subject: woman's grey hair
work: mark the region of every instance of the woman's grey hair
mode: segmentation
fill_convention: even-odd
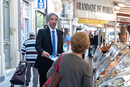
[[[47,20],[49,20],[50,16],[53,15],[57,16],[58,19],[58,15],[55,13],[49,13],[47,17]]]

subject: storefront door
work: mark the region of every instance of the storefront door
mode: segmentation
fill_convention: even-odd
[[[5,61],[5,68],[10,68],[10,17],[9,13],[10,15],[9,6],[9,0],[4,0],[3,3],[3,33],[4,43],[4,47]]]

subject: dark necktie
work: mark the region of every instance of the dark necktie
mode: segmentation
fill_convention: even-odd
[[[53,55],[55,55],[55,31],[52,31],[52,35],[53,45]]]

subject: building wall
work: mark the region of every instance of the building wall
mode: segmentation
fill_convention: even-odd
[[[18,0],[11,0],[10,5],[10,32],[11,30],[10,34],[11,48],[10,53],[11,55],[10,54],[11,62],[11,67],[16,67],[18,64],[20,60],[20,53],[18,49]]]
[[[42,27],[38,27],[38,21],[39,23],[38,18],[38,14],[42,15],[41,16],[40,20],[41,19],[42,20],[43,19],[43,21],[41,21],[41,25],[43,23],[44,26],[46,23],[46,12],[44,8],[42,9],[43,8],[38,8],[38,0],[35,0],[32,4],[32,26],[33,32],[34,30],[37,35],[38,31],[38,30],[44,28],[41,26]],[[44,4],[46,7],[46,2]],[[46,1],[47,0],[45,0],[45,1]],[[44,18],[42,18],[42,17],[43,17]]]
[[[32,20],[31,15],[32,17],[31,10],[31,4],[32,3],[28,2],[23,1],[23,29],[21,29],[21,30],[22,44],[24,41],[25,40],[29,38],[29,34],[28,34],[31,30],[32,32],[32,22],[31,18]]]
[[[20,59],[20,53],[18,49],[19,49],[18,46],[18,3],[17,1],[19,0],[9,0],[9,6],[10,12],[9,16],[10,24],[10,29],[9,27],[10,31],[9,35],[10,39],[10,66],[9,70],[11,68],[13,68],[17,66]],[[6,76],[7,72],[6,72],[8,69],[5,69],[5,58],[4,49],[5,51],[4,46],[4,42],[3,37],[4,33],[3,28],[3,20],[4,22],[3,17],[4,17],[3,14],[3,0],[0,0],[0,49],[1,47],[0,52],[0,80],[2,76],[3,79],[3,76]]]
[[[72,35],[74,30],[72,29],[75,29],[71,27],[73,27],[73,21],[72,23],[73,19],[73,4],[66,1],[65,3],[63,0],[62,5],[63,3],[63,7],[61,15],[61,20],[62,18],[61,24],[63,27],[64,34],[66,35],[67,32],[70,32],[70,35]],[[66,30],[67,30],[67,31],[66,32]]]
[[[48,13],[53,12],[54,12],[54,1],[56,0],[48,0],[47,4],[48,8]]]
[[[5,63],[4,60],[5,62],[4,58],[5,60],[4,56],[3,43],[3,0],[0,0],[0,49],[1,47],[0,52],[0,76],[4,75],[4,69],[5,65],[4,67]]]

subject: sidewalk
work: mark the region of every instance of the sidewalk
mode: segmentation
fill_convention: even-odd
[[[10,87],[11,86],[10,80],[11,80],[12,77],[16,69],[16,68],[12,68],[6,71],[7,74],[6,74],[6,76],[5,76],[5,81],[2,82],[0,83],[0,87]],[[28,87],[32,87],[32,78],[31,78],[31,82],[30,82]],[[14,85],[14,87],[20,87],[20,85]],[[33,74],[31,73],[32,74],[31,76],[33,76]],[[39,87],[39,84],[38,84],[38,87]],[[32,72],[32,71],[31,71]],[[23,87],[24,87],[24,86]]]
[[[11,85],[10,81],[16,69],[16,68],[13,68],[6,70],[6,76],[5,76],[5,81],[4,81],[0,83],[0,87],[10,87]],[[90,65],[92,69],[92,66],[91,65],[92,65],[92,59],[87,57],[87,55],[88,53],[86,52],[86,56],[85,56],[85,59]],[[71,52],[71,49],[68,52],[66,48],[63,49],[65,50],[65,53],[70,53]],[[28,87],[32,87],[32,78],[31,78],[31,82],[30,82]],[[14,85],[14,87],[20,87],[20,85]],[[39,83],[38,83],[38,87],[39,87]],[[33,76],[33,75],[30,75]],[[31,72],[32,72],[32,71]],[[31,73],[32,74],[32,73]]]
[[[16,69],[16,68],[11,68],[11,69],[8,69],[5,71],[6,72],[5,80],[3,82],[0,82],[0,87],[10,87],[11,86],[10,80],[11,80],[12,77]],[[32,78],[31,78],[31,82],[30,82],[28,87],[32,87]],[[67,48],[64,48],[65,52],[67,53],[71,51],[67,51]],[[20,87],[20,85],[14,85],[14,87]],[[38,83],[38,87],[39,87],[39,83]],[[32,74],[32,71],[31,71],[31,74]],[[33,76],[33,75],[30,75]],[[39,81],[38,81],[39,82]]]
[[[6,70],[6,74],[5,79],[4,81],[0,83],[0,87],[10,87],[11,85],[10,80],[15,71],[15,68],[11,68],[11,69]],[[18,87],[20,86],[16,86],[14,87]]]

